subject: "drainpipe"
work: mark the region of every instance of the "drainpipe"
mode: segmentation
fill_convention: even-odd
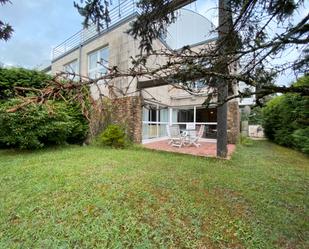
[[[79,72],[80,76],[81,74],[82,62],[81,64],[82,60],[82,44],[80,44],[79,49]]]
[[[82,47],[83,41],[84,29],[81,33],[80,41],[79,50],[79,73],[81,76],[82,72],[81,74],[82,64]]]

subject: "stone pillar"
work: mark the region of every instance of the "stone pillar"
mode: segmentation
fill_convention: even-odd
[[[132,138],[135,143],[141,143],[142,141],[142,98],[140,97],[131,97],[132,109],[132,118],[130,119],[131,121],[131,134]]]
[[[228,114],[227,118],[228,136],[228,143],[231,144],[236,144],[239,136],[240,130],[240,119],[239,106],[238,102],[239,101],[233,100],[229,102],[228,103]]]
[[[243,121],[241,121],[241,135],[245,137],[248,137],[249,133],[249,125],[247,120]]]
[[[142,98],[138,96],[134,96],[132,97],[126,97],[114,99],[112,100],[113,104],[112,119],[112,123],[118,124],[125,127],[127,134],[132,141],[136,143],[142,143]]]

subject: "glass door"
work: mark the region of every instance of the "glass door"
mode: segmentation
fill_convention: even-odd
[[[195,130],[198,131],[201,125],[205,125],[204,134],[203,133],[203,138],[209,138],[214,139],[216,138],[217,126],[217,112],[216,108],[209,108],[207,109],[203,107],[199,107],[193,106],[195,107],[179,108],[173,108],[172,113],[172,124],[179,125],[179,126],[181,130],[186,130],[188,126],[189,127],[195,127]]]
[[[143,132],[142,136],[143,140],[158,138],[167,136],[166,127],[168,125],[169,115],[168,108],[163,106],[150,104],[146,104],[143,108]]]

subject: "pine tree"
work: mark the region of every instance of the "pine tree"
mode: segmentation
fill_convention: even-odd
[[[5,41],[9,40],[12,35],[13,31],[14,31],[11,25],[7,23],[3,22],[5,21],[0,20],[0,40],[4,40]],[[7,3],[11,3],[10,2],[9,0],[0,0],[0,5],[3,5]]]

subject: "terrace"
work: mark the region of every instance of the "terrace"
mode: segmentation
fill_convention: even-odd
[[[174,147],[169,144],[167,139],[163,139],[165,140],[161,140],[150,142],[143,144],[143,147],[153,150],[158,151],[163,151],[190,155],[204,157],[216,157],[216,153],[217,145],[215,141],[208,140],[204,139],[204,140],[199,142],[200,146],[199,147],[189,146],[184,146],[180,148],[176,147]],[[230,158],[236,147],[234,144],[228,144],[228,158]]]
[[[95,25],[90,26],[89,28],[85,28],[79,31],[52,49],[52,60],[54,61],[60,58],[76,49],[85,44],[93,40],[107,32],[111,30],[125,22],[133,18],[137,15],[138,11],[136,5],[136,0],[123,0],[125,1],[120,1],[118,6],[112,7],[110,10],[110,20],[109,24],[102,29],[98,30]]]
[[[52,61],[59,59],[80,47],[94,40],[100,36],[108,32],[122,24],[136,17],[140,13],[140,9],[136,6],[137,0],[119,0],[119,5],[111,5],[109,12],[110,22],[105,27],[98,30],[95,24],[90,26],[90,27],[82,29],[52,49]],[[213,40],[216,36],[213,32],[214,27],[212,23],[203,16],[203,21],[201,26],[199,28],[203,34],[203,32],[207,34],[207,40]],[[172,34],[168,34],[161,38],[162,42],[172,49],[176,49],[175,45],[179,46],[176,48],[179,48],[183,46],[182,42],[187,42],[186,39],[175,40]],[[186,37],[190,37],[191,44],[197,43],[201,41],[200,34],[195,35],[189,34],[191,35],[186,34]],[[191,0],[182,0],[177,8],[181,8],[195,1]],[[196,12],[194,17],[202,18]]]

